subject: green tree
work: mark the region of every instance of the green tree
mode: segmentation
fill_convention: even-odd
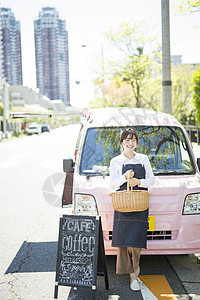
[[[150,45],[154,39],[152,37],[148,37],[142,29],[142,24],[131,21],[133,22],[124,22],[120,24],[118,29],[114,31],[111,30],[105,33],[107,39],[114,47],[114,51],[118,50],[117,51],[120,55],[115,60],[110,62],[110,72],[112,77],[116,84],[120,87],[125,83],[131,87],[133,95],[131,103],[131,106],[135,106],[134,104],[136,103],[136,107],[142,107],[142,93],[144,85],[148,81],[151,76],[152,72],[152,62],[149,55],[146,50]]]
[[[119,85],[115,80],[111,78],[107,82],[103,89],[104,89],[104,94],[102,94],[102,87],[100,83],[95,82],[96,89],[101,90],[100,94],[102,95],[96,97],[93,101],[90,102],[90,108],[105,107],[110,107],[117,106],[115,107],[128,106],[126,107],[132,106],[131,104],[132,96],[132,92],[130,87],[127,83],[123,83]]]
[[[3,116],[3,103],[0,103],[0,116]]]
[[[182,124],[186,125],[190,124],[194,124],[194,106],[192,100],[192,82],[193,78],[194,66],[190,65],[178,64],[176,65],[172,65],[172,106],[173,116],[177,118]]]
[[[196,72],[194,72],[193,77],[193,102],[196,110],[195,113],[196,122],[199,127],[200,123],[200,66]]]
[[[180,5],[178,5],[174,6],[176,11],[180,14],[185,14],[189,13],[200,12],[200,0],[181,0],[181,1]]]

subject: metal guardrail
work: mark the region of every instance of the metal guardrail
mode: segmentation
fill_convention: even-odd
[[[199,126],[185,125],[184,126],[184,127],[188,134],[191,142],[194,143],[198,143],[196,144],[200,145],[200,128]]]

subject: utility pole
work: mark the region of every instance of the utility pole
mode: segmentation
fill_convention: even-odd
[[[167,113],[172,114],[172,108],[171,91],[171,87],[172,83],[171,78],[171,65],[170,44],[170,23],[169,4],[169,0],[161,0],[161,5],[162,25],[162,81],[163,101],[163,112]]]

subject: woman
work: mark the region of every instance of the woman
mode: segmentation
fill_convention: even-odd
[[[114,218],[112,242],[112,247],[118,247],[116,271],[117,274],[130,274],[130,288],[135,291],[141,290],[140,289],[137,277],[140,271],[139,263],[141,250],[146,247],[148,223],[148,209],[141,212],[114,212]],[[138,144],[138,135],[134,129],[129,128],[124,130],[121,135],[120,142],[124,152],[111,160],[110,165],[110,180],[111,188],[115,190],[127,190],[127,183],[128,175],[130,179],[129,181],[130,185],[136,190],[146,190],[154,184],[154,177],[148,157],[146,155],[137,153],[134,151]]]

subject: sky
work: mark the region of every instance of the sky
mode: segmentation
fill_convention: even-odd
[[[66,27],[69,37],[69,55],[70,89],[71,105],[78,107],[87,106],[94,96],[94,89],[92,81],[93,75],[89,66],[94,56],[101,51],[104,42],[102,33],[110,29],[116,29],[121,22],[126,22],[131,20],[149,22],[149,28],[154,28],[153,30],[161,44],[161,0],[63,0],[36,0],[32,1],[24,0],[0,0],[1,6],[10,8],[14,13],[16,19],[20,21],[21,27],[22,53],[23,85],[36,89],[35,51],[34,48],[34,33],[33,20],[37,19],[42,7],[50,6],[57,9],[60,18],[66,20]],[[196,13],[185,16],[176,15],[173,6],[181,2],[179,0],[170,0],[170,27],[171,49],[171,55],[182,55],[182,63],[200,63],[200,14]],[[81,46],[86,44],[86,48]],[[80,84],[75,83],[80,80]]]

